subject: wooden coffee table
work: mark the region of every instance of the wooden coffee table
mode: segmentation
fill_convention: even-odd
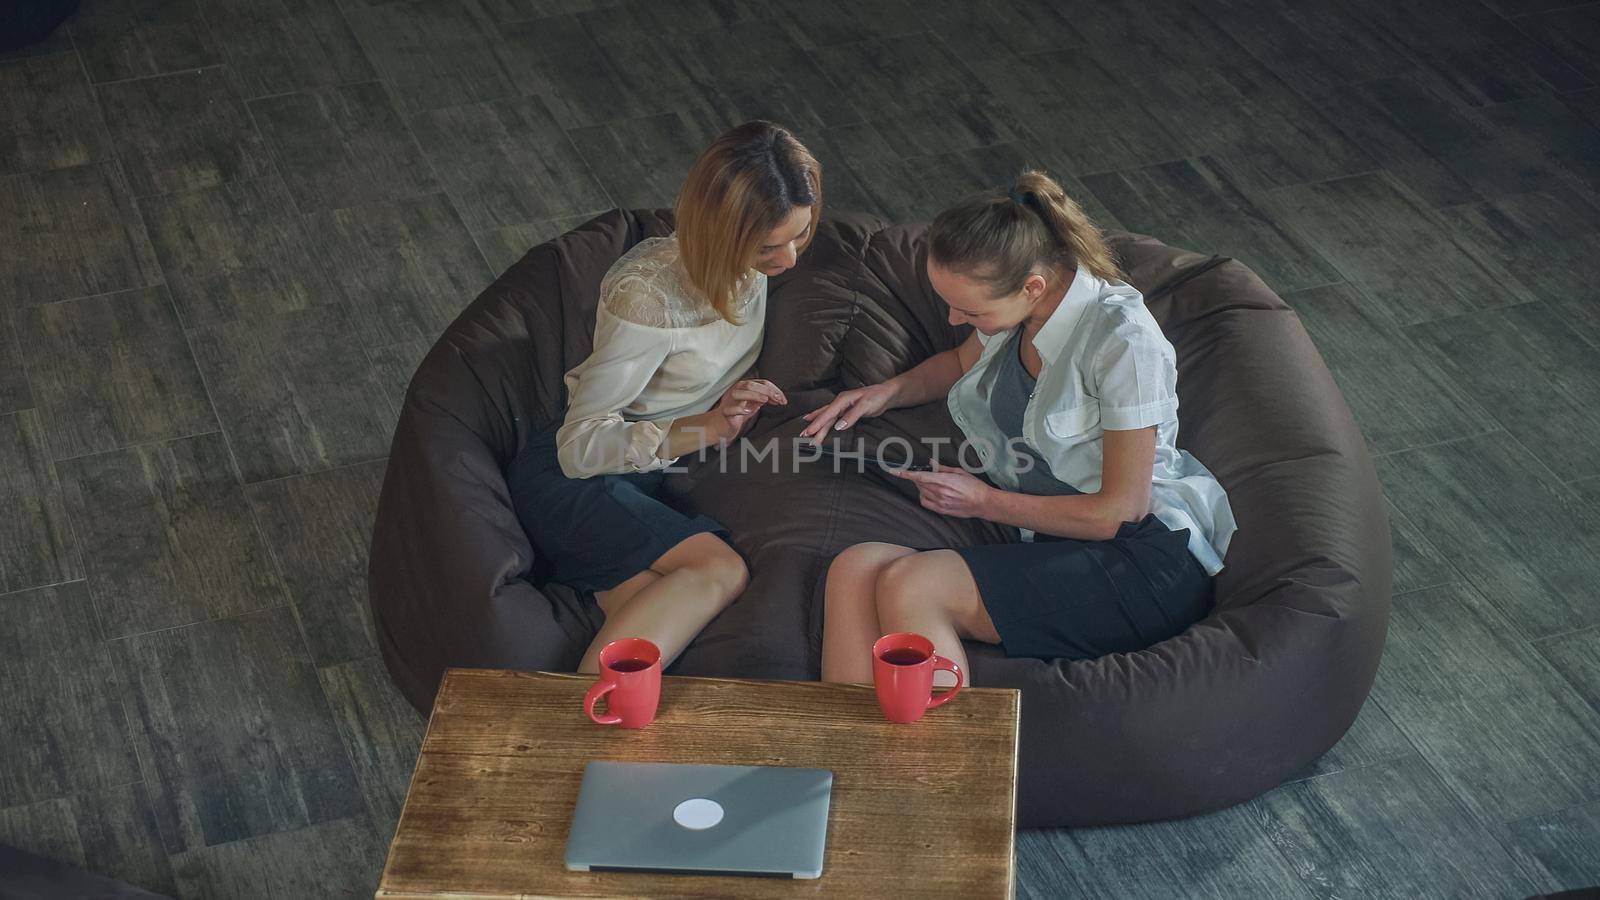
[[[1020,695],[1012,689],[970,689],[914,725],[891,725],[883,719],[870,686],[667,677],[657,721],[635,732],[590,723],[580,705],[592,677],[453,668],[441,685],[377,895],[382,898],[677,897],[903,896],[976,898],[1012,896],[1017,747]],[[562,860],[585,763],[598,760],[818,767],[835,772],[824,873],[818,880],[568,872]]]

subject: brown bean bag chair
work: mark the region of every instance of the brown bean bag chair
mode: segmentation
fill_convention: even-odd
[[[1008,659],[988,646],[971,644],[973,683],[1023,690],[1018,821],[1025,826],[1091,825],[1170,818],[1213,810],[1249,799],[1302,770],[1344,735],[1371,687],[1386,631],[1392,572],[1387,525],[1375,471],[1346,405],[1296,315],[1249,270],[1235,261],[1170,248],[1149,237],[1114,234],[1113,246],[1178,352],[1182,445],[1197,455],[1226,486],[1240,526],[1217,582],[1217,609],[1185,634],[1142,651],[1077,662]],[[529,435],[563,412],[562,374],[589,352],[598,287],[608,266],[638,240],[671,231],[664,212],[614,211],[530,252],[484,292],[440,338],[411,381],[383,486],[370,563],[371,601],[387,670],[415,707],[427,711],[448,666],[571,670],[600,624],[598,608],[569,588],[549,582],[513,512],[501,472]],[[740,474],[735,446],[668,478],[675,503],[720,519],[751,566],[751,586],[680,656],[675,674],[790,679],[817,678],[825,569],[836,552],[859,541],[884,540],[926,548],[1005,540],[1010,529],[979,521],[947,519],[921,509],[909,485],[874,472],[796,461],[785,439],[777,452]],[[791,404],[765,412],[748,436],[757,447],[799,432],[798,416],[846,388],[880,380],[962,340],[923,275],[923,225],[890,226],[869,217],[829,214],[800,266],[772,282],[761,373],[787,390]],[[960,438],[942,402],[894,412],[853,429],[869,448],[891,436]]]

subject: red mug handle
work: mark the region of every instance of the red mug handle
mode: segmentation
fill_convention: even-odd
[[[621,716],[613,712],[609,712],[603,716],[597,715],[595,709],[597,702],[617,687],[617,683],[613,681],[598,681],[590,687],[586,694],[584,703],[586,712],[591,719],[598,724],[609,725],[619,724],[622,720]]]
[[[927,708],[931,709],[941,705],[954,698],[962,689],[964,682],[964,677],[959,666],[949,659],[941,655],[935,654],[933,658],[935,671],[950,671],[956,675],[957,681],[955,685],[942,694],[934,694],[930,697]]]

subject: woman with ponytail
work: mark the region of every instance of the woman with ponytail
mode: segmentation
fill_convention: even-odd
[[[1175,354],[1137,291],[1121,281],[1118,266],[1097,228],[1054,179],[1027,171],[1007,190],[976,196],[939,214],[928,231],[928,279],[948,307],[950,324],[974,326],[967,341],[886,382],[848,391],[806,417],[808,438],[847,428],[863,417],[944,398],[967,439],[960,459],[975,457],[988,482],[959,467],[896,473],[916,483],[924,507],[946,515],[981,518],[1018,527],[1019,542],[954,549],[917,549],[880,542],[851,546],[834,560],[827,575],[822,674],[828,681],[863,682],[872,680],[871,644],[882,634],[909,630],[930,638],[938,652],[966,668],[962,638],[997,644],[1010,656],[1080,659],[1136,650],[1176,635],[1204,617],[1235,523],[1223,488],[1198,460],[1175,446],[1178,431]]]

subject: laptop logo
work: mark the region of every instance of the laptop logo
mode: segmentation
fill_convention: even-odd
[[[714,827],[724,819],[724,808],[713,800],[701,798],[692,798],[682,802],[674,809],[673,818],[677,824],[687,829],[699,831]]]

